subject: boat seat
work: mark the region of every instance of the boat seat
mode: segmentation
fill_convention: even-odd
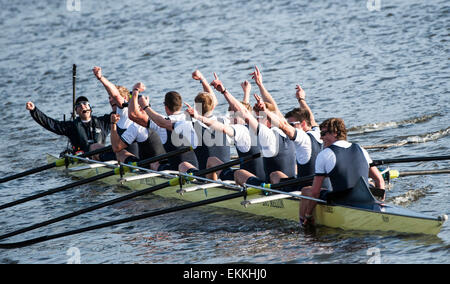
[[[378,203],[379,203],[370,191],[369,186],[366,180],[361,176],[355,186],[351,189],[346,191],[341,194],[341,193],[335,195],[331,193],[329,195],[330,199],[329,202],[333,204],[340,205],[344,205],[348,206],[368,209],[372,209],[378,207]]]

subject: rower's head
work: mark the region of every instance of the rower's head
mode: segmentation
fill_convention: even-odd
[[[120,96],[122,97],[125,102],[129,102],[128,101],[130,97],[130,92],[127,88],[123,86],[115,85],[115,86],[119,92]],[[118,102],[115,98],[110,95],[109,96],[109,102],[112,108],[115,104],[117,106],[121,105],[121,102]]]
[[[339,118],[329,118],[321,123],[319,127],[320,127],[321,137],[324,143],[324,147],[328,147],[338,140],[347,140],[347,132],[343,119]]]
[[[307,131],[311,130],[311,117],[310,112],[304,109],[296,108],[295,108],[284,115],[289,124],[294,127],[297,128],[301,129],[306,132]]]
[[[81,96],[77,98],[75,102],[75,110],[76,114],[81,118],[79,119],[86,121],[86,120],[90,120],[92,112],[92,111],[91,107],[87,98],[83,96]]]
[[[210,93],[206,92],[200,92],[195,98],[195,107],[196,111],[202,115],[207,117],[207,116],[211,115],[214,108],[214,103]]]
[[[168,115],[172,115],[172,114],[180,111],[182,107],[182,98],[181,96],[178,92],[172,91],[169,92],[165,94],[164,102],[165,110],[167,114]]]

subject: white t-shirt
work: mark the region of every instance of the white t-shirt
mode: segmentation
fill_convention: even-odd
[[[322,143],[322,140],[320,138],[320,131],[319,127],[314,127],[310,130],[312,131],[305,132],[301,129],[296,128],[296,133],[293,141],[296,149],[296,157],[297,163],[303,165],[307,164],[310,160],[312,151],[311,139],[307,133],[311,133],[314,137],[319,143]]]
[[[121,136],[122,140],[129,145],[133,143],[135,141],[139,143],[144,142],[148,137],[148,132],[147,128],[141,126],[135,123],[132,123]]]
[[[191,121],[186,121],[186,115],[182,112],[174,114],[164,118],[167,120],[170,120],[173,124],[173,128],[175,133],[179,135],[181,134],[189,140],[191,146],[195,149],[198,144],[198,138],[192,125]],[[156,131],[159,135],[162,143],[164,144],[167,142],[168,136],[167,138],[168,133],[166,129],[159,126],[154,122],[150,119],[148,128]],[[172,137],[171,142],[176,146],[184,146],[182,145],[177,145],[177,141],[178,141],[177,137]],[[179,144],[182,144],[181,140]]]
[[[245,153],[249,152],[252,145],[252,137],[250,133],[250,131],[247,126],[240,124],[232,124],[234,125],[229,125],[233,128],[234,132],[234,136],[233,138],[235,147],[240,151],[240,152]],[[254,140],[255,146],[256,144],[256,136]]]
[[[261,152],[264,157],[268,158],[273,157],[277,155],[279,150],[278,139],[277,134],[285,138],[287,137],[285,133],[277,127],[268,128],[265,124],[259,124],[258,140]]]
[[[328,148],[326,148],[320,152],[317,157],[315,167],[315,173],[318,174],[329,174],[334,168],[336,164],[336,156],[332,150]],[[332,144],[333,145],[344,148],[348,148],[353,144],[349,142],[344,140],[339,140]],[[372,162],[372,161],[368,153],[365,149],[361,148],[364,155],[369,166]]]
[[[121,128],[122,129],[127,129],[130,125],[134,123],[133,121],[129,119],[128,114],[128,107],[120,108],[118,106],[116,113],[120,115],[120,119],[117,123],[117,127]]]
[[[223,124],[226,125],[230,125],[230,119],[224,116],[218,117],[214,115],[210,115],[212,116],[207,117],[208,119],[218,121]],[[209,127],[205,124],[198,120],[193,119],[193,121],[197,122],[197,123],[208,131],[208,132],[213,133],[215,130]],[[229,137],[229,136],[224,134],[225,136],[227,145],[232,145],[233,143],[233,138]],[[211,141],[206,142],[204,139],[203,143],[204,145],[208,145],[213,142]],[[206,135],[202,138],[211,137],[206,134],[203,135]]]

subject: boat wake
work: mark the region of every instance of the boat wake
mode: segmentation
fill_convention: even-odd
[[[395,141],[389,141],[385,144],[372,145],[368,146],[362,146],[366,149],[383,149],[393,147],[404,146],[402,145],[413,144],[424,143],[437,140],[450,134],[450,127],[434,132],[422,134],[421,135],[405,136],[395,137],[398,139]]]
[[[435,113],[409,119],[398,121],[380,122],[367,124],[348,128],[349,135],[353,135],[371,132],[381,131],[386,129],[393,128],[401,127],[407,125],[426,122],[432,119],[433,117],[440,116],[440,113]]]
[[[423,197],[425,197],[427,193],[431,190],[431,186],[427,186],[427,187],[416,189],[412,189],[401,195],[389,198],[387,198],[386,202],[396,205],[401,206],[406,206],[418,200]]]
[[[424,135],[409,136],[400,141],[400,143],[410,144],[411,143],[423,143],[436,140],[446,136],[450,134],[450,127],[435,132],[423,134]]]

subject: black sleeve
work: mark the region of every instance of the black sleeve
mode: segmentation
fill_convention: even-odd
[[[35,121],[43,127],[48,130],[56,134],[68,136],[73,128],[73,124],[69,121],[70,122],[58,121],[53,119],[47,116],[36,107],[35,108],[35,109],[31,111],[30,110],[30,114]]]
[[[106,134],[106,136],[110,133],[111,119],[111,114],[113,113],[109,113],[99,117],[97,117],[98,121],[101,123],[101,127],[102,131]]]

